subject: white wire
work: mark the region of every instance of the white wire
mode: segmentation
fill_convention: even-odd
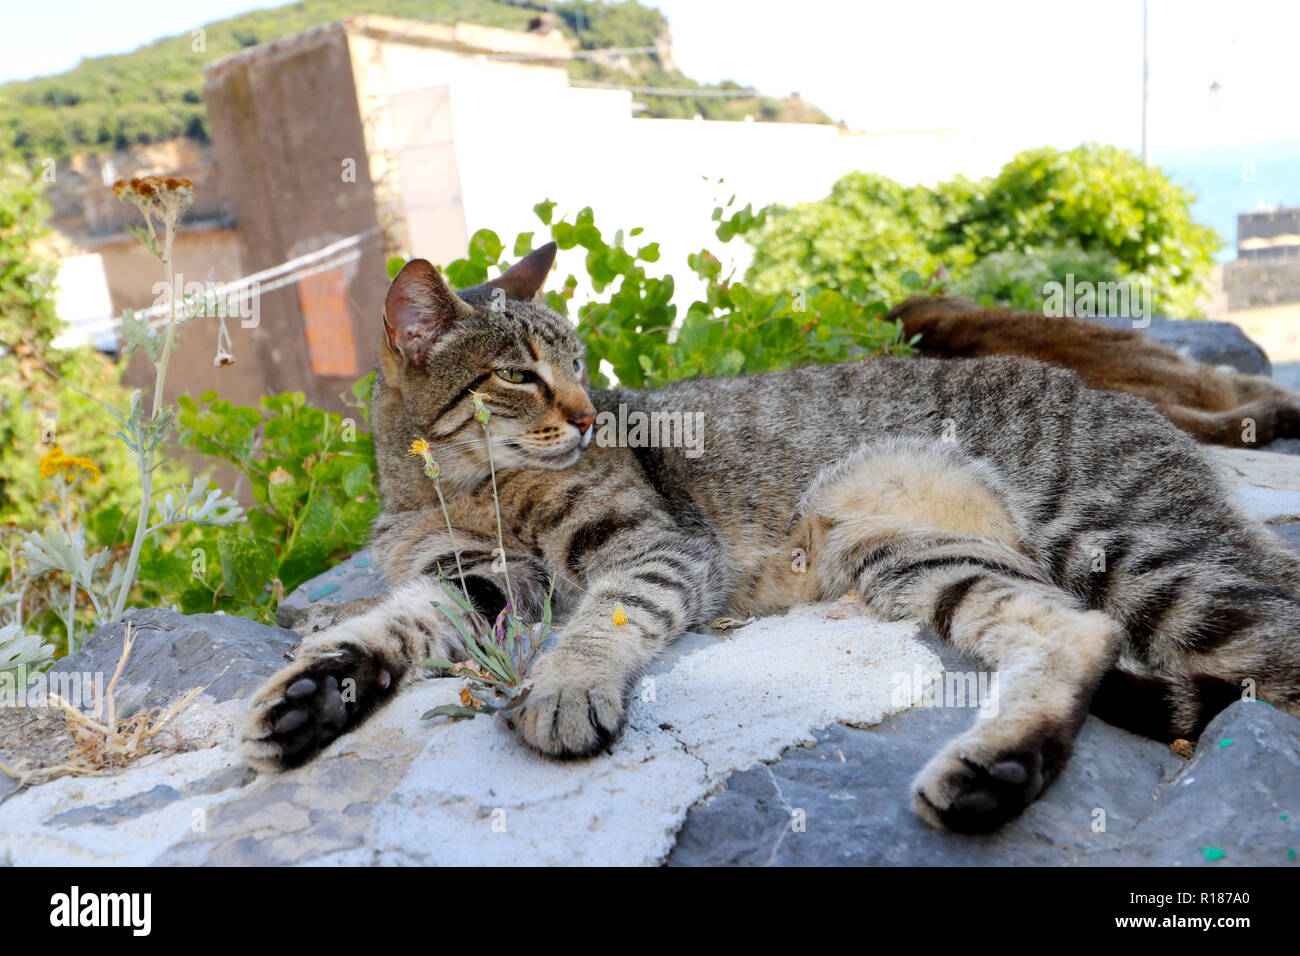
[[[361,257],[363,242],[380,231],[376,226],[311,252],[286,261],[276,266],[247,275],[231,282],[220,284],[221,298],[228,299],[253,286],[259,296],[309,277],[355,261]],[[97,320],[92,323],[69,323],[67,331],[86,338],[117,329],[121,323],[121,317]],[[131,310],[136,317],[148,319],[152,329],[165,327],[170,319],[170,309],[165,302],[147,309]],[[211,291],[204,296],[205,305],[218,297]]]

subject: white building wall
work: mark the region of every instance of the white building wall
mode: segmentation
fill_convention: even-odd
[[[631,93],[570,87],[564,68],[547,64],[509,62],[445,50],[353,37],[353,59],[365,111],[384,116],[396,161],[410,253],[442,264],[463,254],[467,238],[480,228],[492,228],[509,247],[518,232],[546,233],[531,208],[545,198],[557,202],[557,217],[591,206],[605,235],[639,226],[646,230],[628,246],[659,242],[662,258],[647,270],[652,274],[673,273],[678,281],[678,305],[683,308],[701,289],[686,265],[687,255],[709,247],[726,265],[743,271],[751,255],[741,241],[724,248],[715,236],[711,210],[734,195],[737,207],[800,202],[823,197],[838,178],[854,170],[877,171],[905,183],[933,182],[956,175],[979,176],[994,172],[1006,158],[995,145],[958,131],[927,131],[880,135],[843,133],[833,126],[633,118]],[[582,249],[561,253],[560,274],[581,273]]]

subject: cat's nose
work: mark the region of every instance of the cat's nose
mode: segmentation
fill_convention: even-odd
[[[569,423],[577,427],[581,432],[585,433],[591,426],[594,422],[596,417],[595,412],[591,411],[580,414],[572,415],[568,418]]]

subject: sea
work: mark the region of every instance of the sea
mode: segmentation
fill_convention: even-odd
[[[1195,219],[1216,229],[1227,243],[1218,253],[1218,261],[1226,262],[1236,258],[1237,214],[1284,206],[1300,206],[1300,138],[1274,141],[1156,152],[1151,159],[1175,182],[1189,189],[1196,197],[1192,209]]]

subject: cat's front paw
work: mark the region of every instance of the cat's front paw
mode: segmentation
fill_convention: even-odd
[[[968,737],[960,737],[948,744],[924,766],[913,785],[913,807],[920,816],[935,827],[968,834],[992,832],[1017,816],[1039,796],[1045,787],[1056,775],[1070,749],[1069,742],[1049,734],[1046,738],[1008,748],[990,747]]]
[[[342,643],[318,648],[304,648],[301,658],[274,675],[252,698],[240,733],[239,748],[247,763],[263,771],[280,771],[303,764],[332,741],[355,726],[394,693],[405,667],[357,644]]]
[[[544,754],[563,759],[579,758],[593,755],[609,746],[620,734],[626,721],[628,680],[613,678],[579,658],[556,651],[539,658],[529,678],[533,686],[525,704],[511,720],[511,724],[529,745]]]

